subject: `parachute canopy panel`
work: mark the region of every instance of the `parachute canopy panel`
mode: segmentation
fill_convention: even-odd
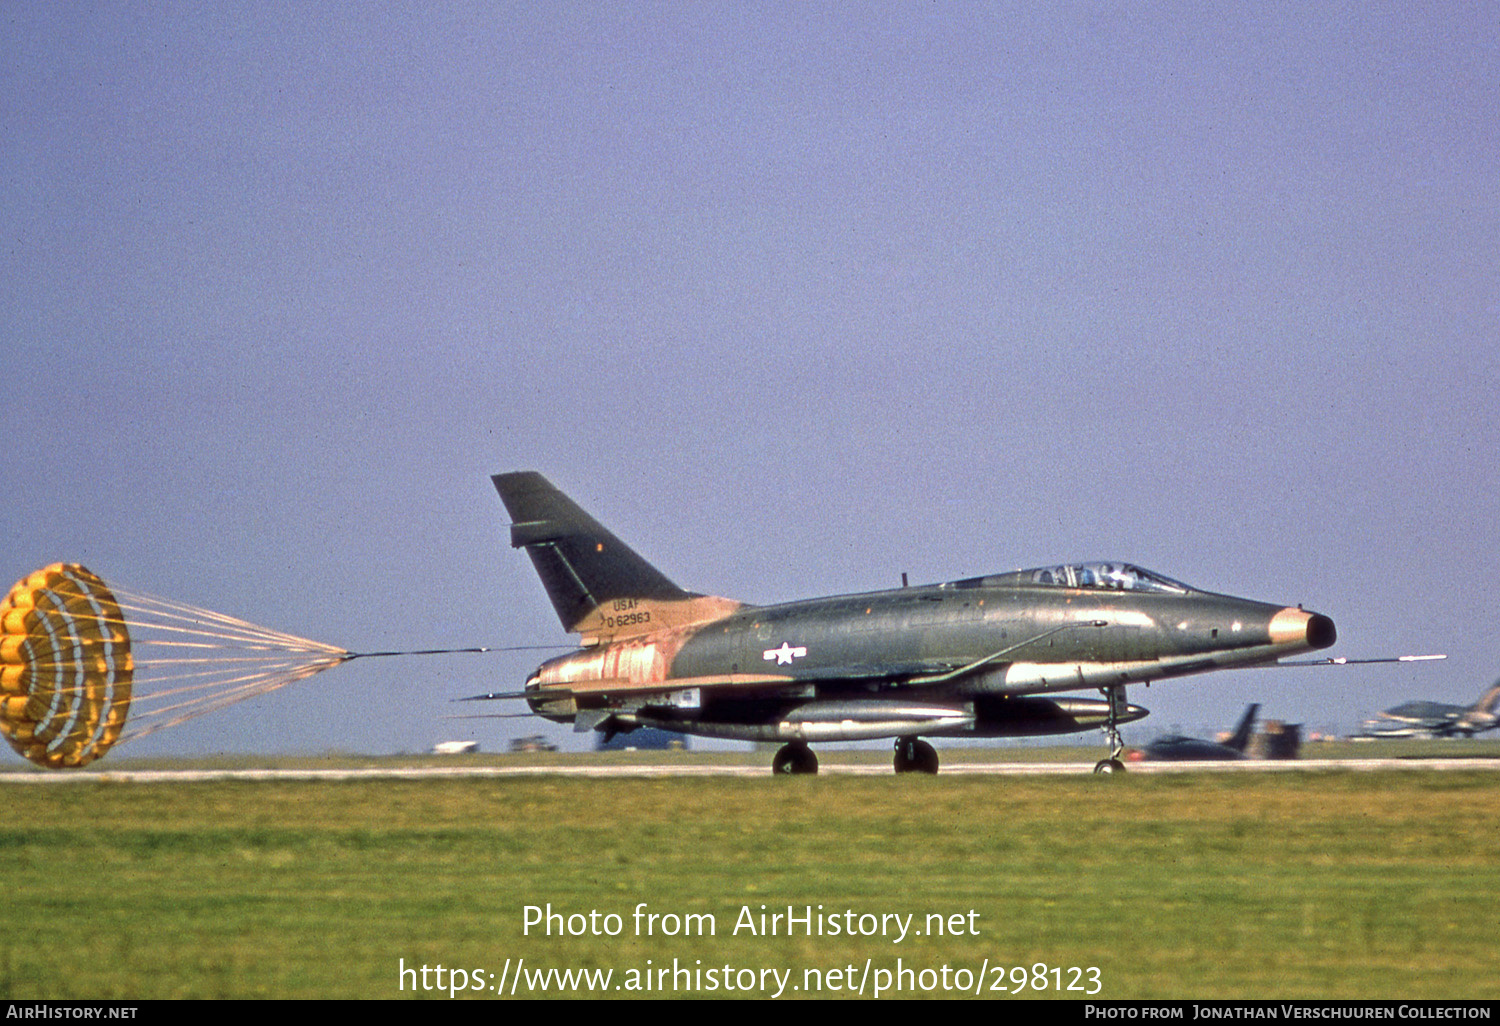
[[[81,767],[104,755],[120,737],[130,709],[134,671],[129,634],[117,600],[101,579],[80,565],[57,563],[29,575],[12,588],[0,608],[0,731],[15,750],[36,764],[52,768]]]

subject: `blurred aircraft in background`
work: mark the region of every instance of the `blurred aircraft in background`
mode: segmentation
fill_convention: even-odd
[[[1469,737],[1500,725],[1500,715],[1496,712],[1500,704],[1500,680],[1481,695],[1473,705],[1467,706],[1429,701],[1410,701],[1386,710],[1362,724],[1360,730],[1351,736],[1358,739]]]

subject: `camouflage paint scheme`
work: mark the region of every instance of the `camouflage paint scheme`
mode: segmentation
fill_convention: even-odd
[[[810,742],[896,737],[898,767],[936,771],[936,756],[920,736],[999,737],[1056,734],[1104,727],[1118,746],[1117,725],[1147,716],[1147,710],[1125,702],[1124,686],[1226,668],[1259,665],[1333,644],[1336,633],[1331,619],[1295,608],[1204,592],[1122,562],[1064,565],[920,586],[759,606],[683,591],[538,474],[520,471],[492,478],[512,519],[511,544],[528,551],[565,630],[581,635],[582,650],[543,662],[520,693],[477,698],[525,697],[536,714],[611,734],[644,726],[720,738],[789,742],[789,750]],[[1059,694],[1098,689],[1103,699]]]

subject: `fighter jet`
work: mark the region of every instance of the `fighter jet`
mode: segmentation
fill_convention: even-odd
[[[1123,561],[1063,564],[917,586],[760,606],[683,590],[609,532],[540,474],[528,470],[491,478],[511,518],[510,544],[527,552],[565,630],[580,635],[580,650],[544,661],[519,691],[473,696],[471,700],[524,699],[538,716],[607,735],[648,727],[707,737],[783,743],[771,763],[775,773],[816,773],[812,743],[895,738],[895,772],[938,772],[938,755],[924,737],[999,738],[1104,730],[1112,749],[1095,772],[1122,771],[1120,725],[1146,717],[1147,710],[1126,700],[1126,686],[1217,670],[1271,664],[1285,656],[1329,647],[1337,636],[1332,619],[1296,606],[1271,604],[1204,591]],[[1071,695],[1096,690],[1102,698]]]
[[[1419,738],[1470,737],[1477,733],[1496,728],[1500,721],[1500,682],[1496,681],[1472,706],[1466,706],[1428,701],[1412,701],[1390,708],[1362,724],[1360,730],[1351,737],[1362,739],[1414,737]]]
[[[1212,741],[1180,735],[1165,735],[1156,739],[1140,750],[1142,759],[1154,761],[1225,761],[1240,760],[1245,758],[1259,704],[1249,704],[1233,734],[1222,742]]]

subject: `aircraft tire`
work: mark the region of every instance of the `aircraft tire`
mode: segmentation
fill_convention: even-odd
[[[818,770],[818,762],[816,756],[806,744],[794,742],[783,746],[773,758],[772,769],[774,775],[816,774]]]
[[[1097,762],[1093,772],[1097,775],[1111,775],[1125,773],[1125,768],[1123,763],[1116,759],[1111,758]]]
[[[898,738],[895,748],[894,767],[895,773],[919,772],[936,775],[939,769],[939,759],[936,751],[931,744],[914,737]]]

